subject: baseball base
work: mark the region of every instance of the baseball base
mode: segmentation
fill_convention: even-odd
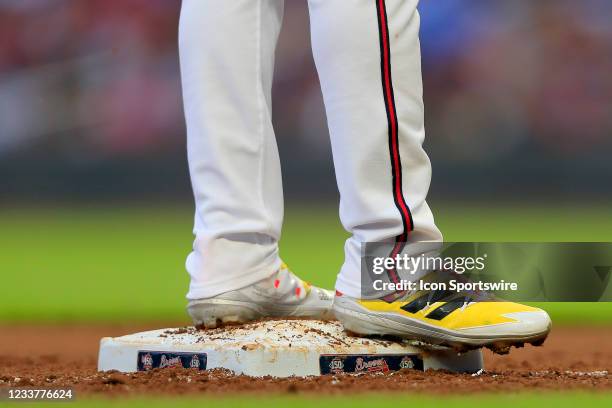
[[[203,331],[191,327],[179,329],[161,329],[112,338],[108,337],[101,339],[98,367],[99,371],[117,370],[123,372],[145,371],[156,368],[179,367],[203,369],[224,368],[239,374],[257,377],[266,376],[283,377],[296,376],[301,377],[340,373],[381,372],[405,369],[443,369],[456,372],[477,372],[483,368],[482,353],[478,350],[458,354],[450,349],[389,340],[351,337],[344,332],[340,323],[311,320],[268,320],[237,326],[232,326]]]

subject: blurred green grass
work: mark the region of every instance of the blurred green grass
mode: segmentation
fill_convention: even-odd
[[[494,406],[498,408],[510,408],[525,407],[529,408],[550,407],[564,408],[587,407],[609,407],[612,402],[612,393],[559,392],[555,393],[549,392],[537,394],[529,393],[494,395],[433,396],[393,393],[379,394],[373,393],[360,395],[356,398],[349,398],[345,395],[341,394],[322,397],[313,394],[292,396],[220,396],[201,398],[186,397],[180,398],[101,399],[79,400],[69,405],[73,407],[95,408],[100,407],[142,407],[151,408],[172,406],[178,408],[185,407],[191,408],[196,406],[217,407],[263,407],[269,408],[284,407],[298,408],[311,406],[340,408],[347,407],[356,408],[378,406],[417,406],[427,407],[442,406],[448,408],[484,406]],[[19,405],[31,406],[27,402]]]
[[[167,321],[188,323],[184,310],[188,278],[184,268],[184,260],[191,247],[192,207],[173,205],[141,206],[137,204],[94,206],[8,207],[0,210],[0,265],[3,293],[0,297],[0,322],[131,321]],[[447,241],[612,241],[612,213],[606,205],[586,207],[543,203],[530,205],[508,204],[473,205],[466,203],[445,203],[433,209]],[[321,286],[333,287],[336,273],[341,264],[343,243],[347,235],[340,226],[336,209],[330,206],[294,206],[288,205],[281,247],[282,256],[301,277]],[[572,304],[548,303],[543,305],[556,323],[611,324],[612,303],[592,303]]]

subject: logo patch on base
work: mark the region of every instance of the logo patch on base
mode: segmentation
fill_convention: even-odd
[[[415,354],[391,354],[387,355],[377,354],[363,354],[359,355],[337,354],[320,355],[319,361],[321,374],[353,373],[368,372],[382,372],[397,371],[403,369],[410,369],[423,370],[423,361]]]
[[[167,368],[171,367],[194,368],[205,371],[207,363],[207,357],[206,353],[167,352],[153,351],[139,351],[137,358],[137,371],[147,371],[156,368]]]

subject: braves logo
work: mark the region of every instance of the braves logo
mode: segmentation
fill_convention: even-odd
[[[162,355],[160,361],[159,368],[174,367],[182,367],[182,362],[180,357],[178,356],[170,358],[167,358],[166,355]]]
[[[356,359],[355,370],[357,372],[363,371],[374,372],[388,372],[389,370],[388,364],[384,358],[381,358],[369,361],[366,361],[360,357]]]

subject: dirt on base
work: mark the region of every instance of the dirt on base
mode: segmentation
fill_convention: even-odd
[[[393,391],[435,393],[465,393],[533,390],[560,390],[581,389],[612,390],[609,373],[612,367],[612,328],[555,328],[543,347],[527,346],[521,349],[512,349],[509,355],[501,356],[485,351],[485,371],[478,375],[406,370],[392,373],[328,375],[319,377],[279,379],[266,377],[255,379],[243,376],[236,376],[226,370],[212,370],[204,371],[177,369],[166,369],[130,374],[113,372],[97,373],[96,362],[100,337],[121,335],[163,326],[99,326],[0,326],[0,387],[73,387],[77,395],[196,394],[207,393],[229,395],[240,393],[337,393],[377,391]]]

